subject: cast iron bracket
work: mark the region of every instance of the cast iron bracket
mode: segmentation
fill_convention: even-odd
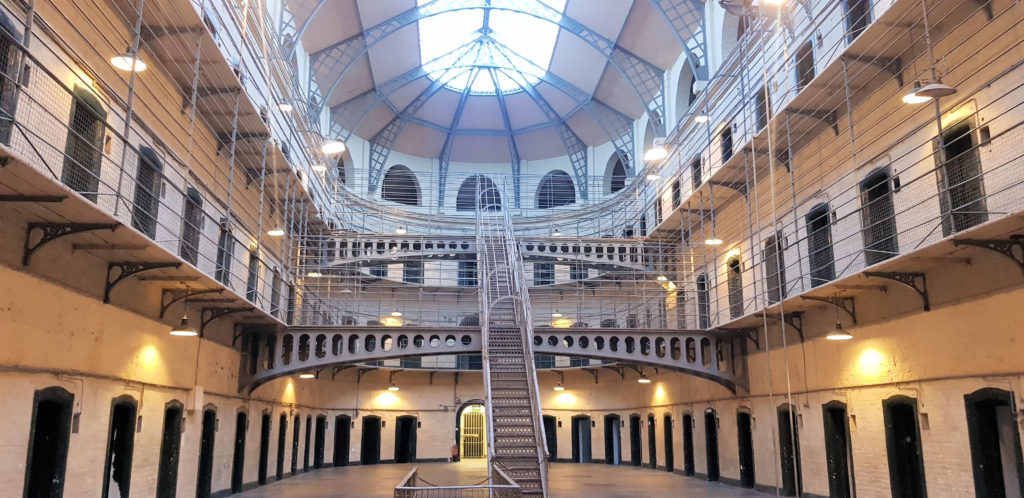
[[[622,367],[614,366],[602,366],[602,369],[603,368],[611,370],[616,373],[619,374],[621,379],[624,380],[624,371]]]
[[[166,311],[175,303],[195,296],[213,293],[222,293],[224,289],[217,289],[195,290],[193,291],[177,289],[164,289],[162,293],[161,302],[161,309],[159,314],[159,318],[164,318]]]
[[[375,370],[377,370],[377,368],[369,367],[371,368],[359,368],[357,371],[357,384],[361,383],[361,379],[365,374]]]
[[[182,262],[109,262],[107,270],[103,303],[110,303],[110,293],[115,286],[127,278],[142,272],[165,268],[173,268],[177,269],[181,266]],[[116,268],[116,277],[113,276]]]
[[[857,324],[855,302],[852,297],[828,297],[806,296],[801,296],[802,299],[822,302],[830,304],[843,311],[852,319],[853,324]]]
[[[337,366],[333,367],[332,374],[332,380],[334,380],[337,374],[344,370],[349,368],[353,368],[353,366],[349,365],[345,365],[341,366]]]
[[[897,80],[899,87],[904,86],[904,82],[902,72],[903,67],[901,58],[897,57],[889,57],[865,55],[855,55],[849,54],[841,57],[847,61],[857,62],[867,64],[874,65],[892,74]]]
[[[204,336],[205,327],[215,320],[231,314],[249,312],[256,309],[252,307],[235,308],[231,307],[204,307],[201,312],[201,323],[199,331],[200,338]]]
[[[740,193],[745,197],[748,195],[746,182],[730,182],[714,180],[708,180],[706,183],[710,185],[718,186],[730,189]]]
[[[908,287],[917,292],[923,301],[923,311],[930,311],[930,304],[926,282],[926,277],[924,273],[904,272],[863,272],[866,277],[873,277],[884,278],[895,281]]]
[[[1024,235],[1012,235],[1007,239],[954,239],[954,245],[970,245],[990,250],[1003,255],[1013,260],[1020,268],[1024,273]]]
[[[64,236],[87,231],[108,229],[112,231],[116,230],[120,225],[119,223],[52,223],[44,222],[42,223],[29,223],[27,226],[25,243],[23,255],[23,266],[28,266],[34,252],[42,246]],[[31,243],[32,235],[35,230],[39,230],[41,234],[39,241],[34,244]]]
[[[786,109],[787,113],[810,117],[828,124],[832,129],[836,137],[839,135],[838,122],[835,111],[808,110],[806,109]]]

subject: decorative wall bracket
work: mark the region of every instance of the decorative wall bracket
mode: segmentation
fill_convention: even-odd
[[[852,320],[853,324],[857,324],[855,302],[852,297],[829,297],[807,296],[801,296],[802,299],[823,302],[831,305],[845,312]]]
[[[363,376],[367,373],[368,373],[378,369],[374,367],[370,367],[368,368],[359,368],[357,371],[357,384],[361,383],[361,380]]]
[[[103,302],[110,303],[110,293],[115,286],[127,278],[142,272],[165,268],[173,268],[177,269],[181,266],[182,262],[110,262],[107,269]]]
[[[866,277],[873,277],[884,278],[895,281],[908,287],[918,293],[922,300],[923,304],[923,311],[930,311],[930,304],[926,282],[926,277],[924,273],[904,272],[863,272]]]
[[[1012,235],[1007,239],[954,239],[954,245],[958,246],[963,245],[970,245],[990,250],[1003,255],[1013,260],[1018,265],[1022,272],[1024,272],[1024,235]]]
[[[222,293],[224,289],[199,289],[190,291],[186,289],[163,289],[161,299],[161,309],[159,314],[159,318],[163,318],[168,308],[177,302],[196,296],[213,293]]]
[[[243,313],[247,312],[254,311],[255,307],[244,307],[240,308],[228,307],[204,307],[201,312],[201,322],[199,332],[200,337],[204,337],[205,327],[215,320],[231,314]]]
[[[116,230],[120,225],[119,223],[53,223],[44,222],[40,223],[29,223],[27,227],[23,256],[23,266],[28,266],[34,252],[42,246],[64,236],[87,231],[108,229],[112,231]],[[38,230],[41,234],[40,239],[34,244],[31,243],[33,233]]]
[[[889,57],[865,55],[857,55],[850,54],[842,56],[842,59],[848,61],[874,65],[892,74],[897,80],[899,87],[904,86],[904,82],[902,72],[903,67],[901,58],[897,57]]]
[[[623,368],[619,366],[612,365],[610,366],[602,366],[602,368],[608,369],[618,374],[623,381],[624,379],[624,370]]]
[[[836,137],[839,135],[838,122],[835,111],[808,110],[806,109],[787,109],[785,112],[813,118],[828,124],[832,129]]]
[[[745,197],[748,195],[747,186],[746,182],[732,182],[713,180],[708,180],[707,182],[709,185],[718,186],[730,189],[740,193]]]

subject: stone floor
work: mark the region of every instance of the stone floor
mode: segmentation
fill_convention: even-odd
[[[421,478],[438,485],[468,485],[478,483],[486,477],[486,468],[483,460],[452,463],[392,464],[331,468],[314,471],[242,493],[245,498],[272,497],[304,498],[345,496],[360,497],[393,497],[393,489],[414,466],[419,468]],[[610,466],[602,464],[579,464],[557,463],[551,465],[549,477],[551,497],[620,497],[624,498],[655,497],[763,497],[768,495],[736,487],[689,478],[668,472],[624,466]]]

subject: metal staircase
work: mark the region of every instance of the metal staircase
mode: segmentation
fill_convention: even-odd
[[[530,307],[522,261],[512,228],[510,212],[499,205],[477,206],[477,245],[479,249],[480,301],[482,322],[484,383],[489,417],[490,464],[498,466],[522,488],[523,494],[545,496],[547,488],[547,458],[532,349]]]

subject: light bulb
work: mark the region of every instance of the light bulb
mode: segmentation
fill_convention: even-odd
[[[346,150],[345,143],[335,140],[326,140],[321,146],[323,154],[329,155],[333,155],[342,153]]]
[[[559,384],[555,385],[553,389],[555,391],[564,391],[565,389],[565,388],[560,382]]]
[[[711,238],[704,241],[705,245],[710,245],[715,246],[724,244],[722,240],[717,238]]]
[[[110,58],[111,64],[116,68],[123,71],[128,71],[141,72],[146,70],[148,66],[129,48],[124,54]]]
[[[388,388],[388,390],[392,392],[396,392],[400,390],[400,388],[396,385],[395,384],[391,384]]]
[[[188,320],[187,315],[183,315],[181,321],[179,325],[171,329],[170,335],[174,336],[185,337],[192,337],[198,335],[197,331],[190,326]]]
[[[315,378],[315,374],[310,372],[299,373],[299,378],[302,379],[313,379]]]
[[[705,114],[696,114],[693,119],[697,123],[706,123],[710,120],[710,116],[709,116]]]
[[[267,235],[274,237],[280,237],[284,235],[285,233],[284,229],[277,227],[273,228],[272,228],[267,231]]]

